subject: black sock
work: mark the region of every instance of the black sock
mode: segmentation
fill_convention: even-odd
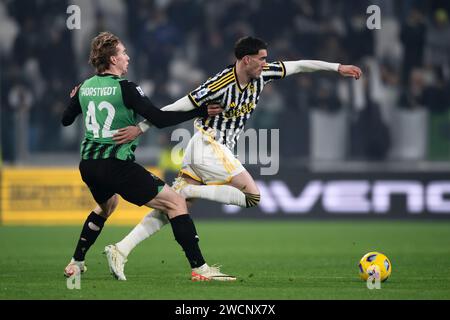
[[[192,268],[196,268],[202,266],[205,262],[201,252],[198,244],[199,240],[194,224],[189,214],[184,214],[176,217],[170,220],[173,232],[176,240],[180,245],[183,249],[188,260]]]
[[[76,261],[85,261],[85,256],[87,252],[91,246],[96,240],[102,229],[106,220],[105,218],[99,215],[92,211],[84,223],[82,231],[76,248],[73,257]]]

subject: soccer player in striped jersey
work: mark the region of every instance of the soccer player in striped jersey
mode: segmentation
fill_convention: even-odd
[[[103,32],[93,39],[91,46],[90,62],[96,69],[97,74],[86,80],[72,91],[70,102],[63,115],[61,123],[65,126],[71,125],[79,114],[83,116],[85,127],[85,137],[81,146],[81,159],[79,167],[82,179],[89,188],[98,206],[87,218],[82,229],[73,257],[64,271],[64,275],[68,277],[86,272],[85,255],[100,234],[105,222],[115,209],[118,203],[118,195],[137,206],[144,205],[161,211],[170,221],[176,241],[180,244],[192,268],[191,280],[235,280],[235,278],[221,273],[218,268],[207,266],[198,245],[199,239],[193,222],[187,210],[185,199],[174,191],[161,180],[134,162],[134,152],[137,146],[137,140],[118,145],[111,139],[120,127],[136,124],[136,115],[140,114],[158,128],[174,125],[196,117],[208,117],[207,107],[185,112],[165,112],[157,109],[145,95],[139,86],[121,77],[127,73],[129,59],[124,46],[118,37],[108,32]],[[105,252],[110,264],[116,260],[115,252],[106,247]],[[112,274],[119,280],[127,280],[112,270]]]
[[[229,66],[174,103],[161,109],[164,110],[190,110],[207,105],[212,109],[222,108],[223,112],[213,117],[195,120],[194,124],[197,131],[189,142],[185,152],[180,177],[176,179],[173,188],[186,198],[200,198],[247,207],[256,206],[260,199],[260,193],[254,180],[231,151],[234,147],[239,136],[243,132],[245,124],[255,110],[261,93],[265,85],[274,80],[282,79],[293,74],[323,70],[337,72],[344,76],[359,79],[362,73],[357,66],[313,60],[281,61],[267,63],[267,44],[259,38],[246,37],[237,41],[234,50],[236,61],[234,65]],[[146,216],[125,238],[113,247],[125,258],[119,262],[121,271],[126,257],[137,244],[156,232],[167,223],[167,219],[157,210]],[[130,142],[148,129],[150,124],[145,121],[138,125],[120,129],[114,137],[118,144]]]

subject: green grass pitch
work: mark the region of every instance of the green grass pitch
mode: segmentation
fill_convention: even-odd
[[[198,221],[196,223],[204,256],[209,264],[220,263],[224,271],[238,276],[237,282],[217,282],[199,283],[189,281],[190,269],[182,251],[174,239],[170,227],[165,227],[162,231],[140,245],[131,254],[125,269],[128,281],[120,282],[113,279],[108,270],[105,257],[101,253],[105,245],[119,241],[132,227],[107,226],[87,255],[88,272],[82,276],[80,290],[67,290],[63,270],[72,255],[81,226],[16,227],[10,226],[0,226],[0,299],[214,299],[272,299],[450,299],[450,222],[414,221],[267,221]],[[381,285],[381,290],[368,290],[365,282],[359,280],[357,263],[362,256],[368,251],[381,251],[389,257],[393,266],[391,278]]]

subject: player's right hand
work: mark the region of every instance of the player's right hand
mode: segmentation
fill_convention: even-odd
[[[129,127],[122,128],[117,131],[118,132],[114,134],[112,139],[117,143],[115,144],[122,144],[130,142],[137,138],[138,136],[142,134],[142,133],[141,129],[137,126],[127,126]]]

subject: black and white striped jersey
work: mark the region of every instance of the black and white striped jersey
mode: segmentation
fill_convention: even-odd
[[[200,107],[206,104],[216,103],[221,105],[225,110],[220,114],[214,117],[205,118],[198,118],[195,122],[195,126],[205,129],[212,128],[216,130],[216,139],[219,143],[224,144],[232,151],[241,133],[243,132],[245,124],[255,109],[264,86],[268,82],[285,77],[286,73],[284,63],[280,61],[279,62],[267,63],[262,72],[259,78],[251,80],[244,88],[241,88],[237,80],[235,65],[229,66],[188,94],[189,98],[193,104]]]

